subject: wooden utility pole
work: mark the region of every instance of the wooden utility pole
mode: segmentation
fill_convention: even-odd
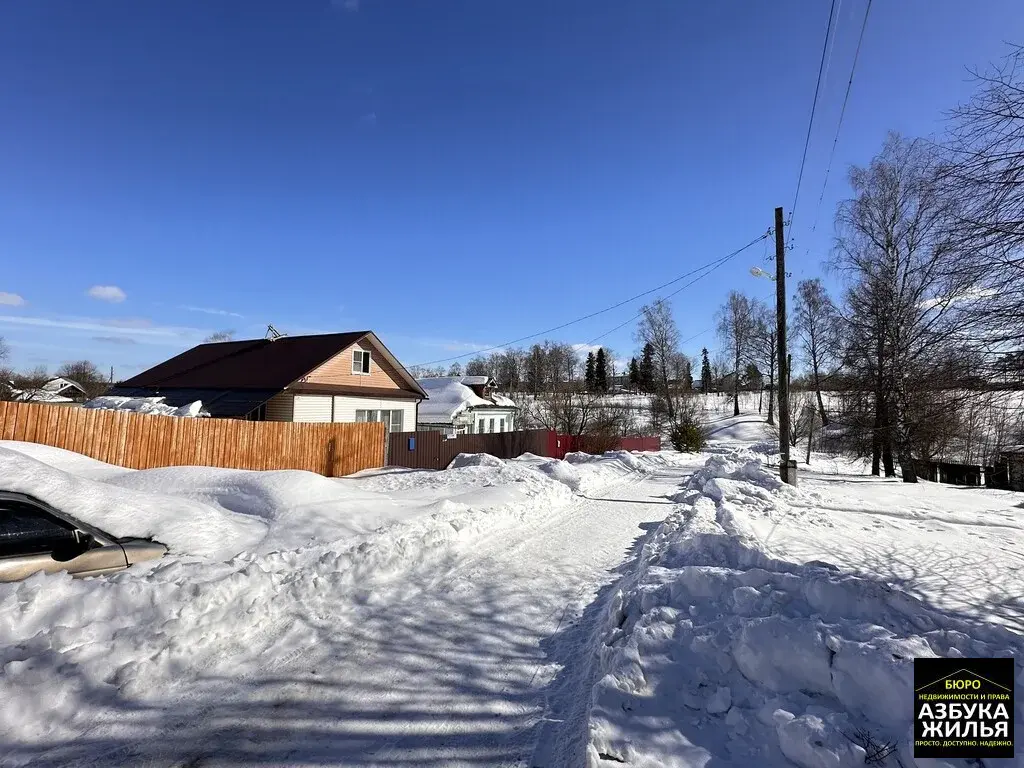
[[[790,430],[788,357],[786,332],[787,328],[786,307],[784,213],[782,207],[776,207],[775,210],[776,274],[777,324],[777,355],[779,414],[780,477],[787,483],[796,484],[796,477],[790,477],[790,457],[789,444]]]

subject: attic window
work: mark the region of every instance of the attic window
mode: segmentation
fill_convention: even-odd
[[[352,373],[359,375],[370,375],[370,368],[371,354],[369,350],[353,350]]]

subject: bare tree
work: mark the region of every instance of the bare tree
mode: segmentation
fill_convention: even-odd
[[[947,146],[951,160],[945,174],[947,193],[958,198],[956,243],[959,253],[958,268],[972,273],[977,281],[969,298],[973,299],[972,313],[979,324],[975,337],[987,348],[993,358],[1009,346],[1016,350],[1024,349],[1024,46],[1014,46],[1001,64],[984,74],[975,73],[979,88],[974,97],[954,111],[951,136]]]
[[[796,326],[796,333],[801,344],[805,360],[810,367],[811,381],[815,393],[822,426],[826,427],[830,424],[822,395],[822,381],[827,380],[828,374],[836,359],[839,339],[839,314],[820,279],[810,279],[798,282],[796,299],[793,313]]]
[[[894,474],[891,456],[893,449],[903,470],[904,482],[917,482],[913,454],[924,435],[928,411],[921,413],[920,404],[941,387],[935,362],[944,358],[940,353],[964,341],[965,320],[971,319],[960,298],[971,294],[973,278],[957,268],[957,252],[951,237],[955,224],[953,203],[942,186],[943,169],[925,143],[890,134],[880,154],[866,168],[854,167],[849,174],[855,197],[840,204],[837,216],[837,233],[834,264],[848,280],[844,323],[846,364],[862,384],[873,391],[872,471],[877,474],[880,460],[886,464],[886,475]]]
[[[586,438],[586,450],[598,453],[615,448],[624,428],[621,415],[603,404],[601,397],[580,387],[572,387],[543,393],[523,403],[522,419],[527,426],[553,430],[562,435]]]
[[[755,344],[758,334],[758,323],[759,311],[757,302],[736,291],[731,291],[725,303],[718,313],[718,333],[731,363],[730,367],[734,378],[733,387],[734,417],[740,415],[739,394],[741,374],[747,363],[753,360],[755,351]]]
[[[217,331],[207,336],[203,341],[203,343],[219,343],[233,340],[236,332],[233,330],[227,329],[223,330]]]
[[[10,349],[4,338],[0,336],[0,400],[8,400],[12,398],[14,394],[13,390],[14,388],[13,380],[15,376],[14,371],[6,364],[10,353]]]
[[[459,377],[463,376],[463,370],[461,364],[457,362],[453,362],[449,367],[446,373],[447,377]]]
[[[671,311],[671,305],[661,298],[651,304],[644,306],[641,311],[641,318],[636,331],[636,340],[643,345],[650,345],[653,359],[655,393],[665,399],[668,417],[671,422],[675,416],[675,405],[669,395],[672,389],[673,372],[678,371],[681,365],[679,350],[680,335]]]
[[[490,359],[478,356],[473,358],[466,364],[465,371],[465,376],[483,376],[490,375]]]
[[[446,375],[445,369],[440,366],[431,367],[420,365],[413,365],[407,370],[414,379],[433,378],[438,378]]]
[[[109,389],[110,383],[95,364],[87,359],[63,363],[57,370],[55,375],[70,380],[80,385],[85,392],[86,398],[90,399],[102,395]]]
[[[521,387],[525,372],[525,354],[521,349],[509,348],[493,355],[492,371],[500,390],[507,392],[517,392]]]
[[[46,366],[40,364],[29,371],[20,373],[15,373],[11,380],[15,390],[19,390],[18,399],[22,401],[29,401],[37,399],[42,386],[52,378]]]
[[[756,322],[756,330],[754,342],[754,359],[761,365],[762,369],[768,371],[767,379],[768,387],[768,408],[767,421],[768,425],[774,425],[774,412],[777,359],[777,327],[775,309],[763,304],[759,304]]]
[[[540,344],[533,344],[527,354],[525,362],[525,379],[526,389],[536,395],[544,389],[545,385],[545,373],[546,365],[544,349]]]

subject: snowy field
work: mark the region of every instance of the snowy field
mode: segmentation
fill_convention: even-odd
[[[298,471],[260,472],[186,467],[133,471],[36,444],[0,443],[0,488],[28,492],[116,535],[151,535],[170,547],[167,557],[109,577],[80,580],[51,574],[0,588],[0,765],[290,766],[294,765],[539,767],[682,766],[699,768],[865,765],[858,732],[900,746],[882,768],[941,768],[946,764],[913,759],[908,741],[912,657],[1019,655],[1024,649],[1024,494],[870,478],[862,464],[814,454],[796,489],[781,484],[770,467],[772,442],[751,398],[743,400],[744,416],[731,417],[731,400],[707,397],[713,440],[705,454],[570,454],[564,462],[529,456],[508,462],[485,456],[460,457],[449,471],[382,469],[336,480]],[[1023,724],[1024,692],[1018,691],[1017,725]]]
[[[915,760],[912,755],[912,658],[923,656],[1016,656],[1024,655],[1024,494],[871,478],[862,464],[813,454],[810,472],[802,463],[798,489],[784,486],[764,462],[764,432],[752,416],[719,419],[712,455],[678,492],[672,513],[647,541],[631,572],[618,586],[604,614],[588,756],[591,766],[860,766],[874,744],[894,743],[898,750],[877,765],[927,768],[968,763]],[[1018,685],[1016,731],[1024,734],[1024,710]],[[984,765],[1024,764],[1019,748],[1017,761],[995,761]]]
[[[187,467],[132,471],[38,444],[0,444],[0,487],[26,492],[116,535],[151,535],[171,547],[166,558],[108,577],[81,580],[45,574],[0,587],[0,758],[3,765],[398,765],[424,758],[424,764],[502,765],[532,751],[548,714],[587,702],[589,679],[584,675],[559,682],[565,693],[556,696],[554,680],[584,642],[569,631],[637,539],[671,507],[667,498],[695,460],[666,454],[574,456],[563,462],[526,456],[514,462],[471,456],[444,472],[386,469],[334,480],[303,472],[251,472]],[[579,753],[585,746],[585,705],[575,713]]]

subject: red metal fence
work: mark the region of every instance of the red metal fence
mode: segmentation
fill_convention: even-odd
[[[587,436],[560,435],[551,431],[549,439],[549,449],[547,455],[556,458],[563,459],[567,453],[575,451],[597,453]],[[619,439],[618,444],[609,449],[615,450],[642,451],[654,451],[661,450],[661,437],[625,437]]]
[[[634,451],[658,451],[662,449],[660,437],[627,437],[621,439],[621,450]]]
[[[459,453],[485,453],[501,458],[514,458],[526,453],[561,459],[570,451],[587,451],[586,437],[560,435],[550,430],[527,430],[513,432],[466,435],[448,439],[440,431],[429,431],[394,433],[389,435],[387,457],[387,465],[424,469],[445,469]],[[621,439],[618,449],[647,451],[660,450],[660,437],[633,437]]]

